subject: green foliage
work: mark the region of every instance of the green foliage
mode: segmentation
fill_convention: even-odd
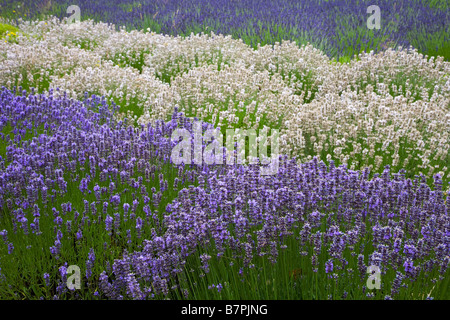
[[[11,25],[7,24],[0,23],[0,39],[4,39],[10,41],[15,41],[16,38],[21,31],[17,28]]]

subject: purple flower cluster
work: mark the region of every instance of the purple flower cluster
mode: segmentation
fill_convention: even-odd
[[[231,249],[233,259],[242,259],[247,267],[252,267],[255,255],[266,256],[271,262],[276,262],[279,250],[285,247],[286,237],[297,236],[300,245],[314,247],[318,253],[323,248],[327,251],[329,258],[321,267],[327,274],[346,269],[348,261],[344,256],[345,249],[350,249],[362,279],[367,279],[367,265],[377,265],[384,275],[391,268],[406,278],[415,279],[422,268],[438,267],[442,275],[447,271],[450,252],[449,232],[450,228],[449,205],[442,190],[442,180],[436,175],[434,190],[426,185],[422,176],[412,180],[405,178],[402,172],[391,177],[388,165],[382,175],[369,180],[368,173],[349,170],[345,166],[335,167],[332,161],[328,167],[317,159],[297,166],[295,159],[280,158],[282,165],[276,176],[260,176],[258,166],[223,165],[214,167],[199,167],[197,173],[199,181],[205,181],[202,187],[191,186],[180,191],[178,197],[167,208],[163,223],[167,230],[164,235],[146,241],[144,250],[130,255],[115,263],[127,264],[141,285],[148,285],[157,279],[170,281],[179,271],[179,266],[185,264],[187,255],[207,248],[209,253],[200,255],[200,264],[204,272],[208,272],[212,251],[219,258],[223,256],[225,249]],[[126,287],[117,284],[117,280],[113,280],[117,293],[125,293]],[[393,284],[392,295],[397,292],[398,283],[402,278],[397,277]],[[372,235],[372,243],[368,245],[365,240],[368,234]],[[114,274],[116,278],[125,278],[126,274]],[[324,225],[327,232],[319,232]],[[313,255],[314,264],[320,264]],[[419,230],[433,230],[424,232],[422,236]]]
[[[122,238],[129,243],[132,233],[142,240],[141,250],[123,253],[112,266],[98,276],[93,273],[97,268],[96,257],[92,247],[86,261],[86,278],[98,278],[99,293],[111,299],[143,299],[169,295],[170,290],[181,290],[186,297],[189,289],[173,285],[173,280],[182,272],[189,256],[198,255],[198,264],[203,274],[210,272],[211,262],[226,255],[243,262],[243,268],[254,268],[256,258],[263,257],[276,264],[281,250],[288,248],[288,239],[296,239],[303,255],[311,254],[312,270],[335,274],[346,270],[350,258],[344,252],[350,251],[362,279],[366,277],[367,265],[377,265],[383,273],[393,269],[398,275],[393,282],[391,296],[395,295],[404,278],[415,279],[421,270],[430,271],[437,268],[443,276],[448,269],[450,252],[450,203],[443,191],[441,178],[436,176],[433,190],[426,184],[423,176],[407,180],[402,172],[392,176],[388,165],[381,176],[376,174],[370,180],[368,170],[361,172],[313,160],[302,164],[281,155],[277,175],[261,176],[259,165],[181,165],[176,168],[171,165],[170,155],[175,143],[169,139],[173,130],[182,127],[193,133],[193,121],[175,111],[172,120],[136,128],[114,120],[115,105],[108,109],[106,101],[94,96],[82,102],[70,100],[64,96],[19,95],[4,89],[0,93],[0,130],[10,125],[14,134],[1,136],[6,145],[6,160],[0,159],[0,211],[8,214],[14,233],[23,233],[24,237],[41,236],[39,219],[50,218],[53,222],[53,237],[47,249],[58,262],[65,261],[63,246],[81,243],[94,222],[111,237]],[[68,187],[72,187],[71,197],[78,193],[82,203],[64,202],[56,207],[55,202],[69,192]],[[172,187],[162,165],[172,166],[178,174]],[[0,234],[11,255],[14,248],[4,229]],[[163,209],[160,205],[170,192],[179,195]],[[67,291],[59,284],[55,298]],[[328,257],[324,262],[317,258],[324,254]],[[28,133],[32,134],[32,139],[24,139]],[[204,123],[203,131],[212,125]],[[130,222],[131,230],[123,227]],[[65,267],[60,267],[62,278]]]
[[[75,101],[58,92],[50,91],[49,95],[28,94],[2,88],[0,92],[0,132],[11,127],[11,133],[1,134],[2,143],[6,145],[5,157],[0,158],[0,215],[6,212],[6,217],[11,220],[12,230],[2,230],[0,235],[9,253],[13,255],[14,245],[8,238],[8,232],[22,232],[24,237],[39,236],[49,245],[45,249],[59,264],[67,259],[64,255],[64,246],[80,245],[93,224],[103,225],[111,237],[119,236],[124,223],[131,219],[135,225],[135,230],[127,229],[128,244],[133,231],[140,238],[146,227],[159,222],[157,214],[161,200],[171,192],[176,191],[186,182],[193,182],[195,178],[188,167],[181,168],[176,187],[169,187],[167,174],[161,173],[155,179],[155,173],[161,172],[162,166],[169,163],[174,144],[170,139],[172,131],[179,126],[191,128],[193,124],[176,112],[170,122],[158,121],[155,126],[149,125],[136,128],[126,125],[126,121],[115,122],[113,115],[118,108],[113,104],[110,108],[104,99],[94,96],[83,101]],[[42,237],[42,218],[52,221],[53,235]],[[92,252],[86,262],[86,277],[91,278],[95,257]],[[66,201],[61,204],[61,199],[77,199],[77,194],[82,203]],[[133,198],[130,205],[122,199],[127,196]],[[150,186],[157,186],[159,181],[160,190]],[[109,187],[98,185],[97,181]],[[123,212],[119,211],[122,203]]]

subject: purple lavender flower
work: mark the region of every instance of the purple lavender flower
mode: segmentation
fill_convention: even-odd
[[[104,202],[103,205],[103,215],[107,215],[108,203],[109,202]]]
[[[40,210],[38,205],[36,203],[33,208],[33,216],[36,217],[40,217]]]
[[[79,187],[80,191],[84,194],[88,189],[88,181],[84,178],[83,178],[80,183]]]
[[[8,254],[12,254],[13,250],[14,250],[14,246],[12,242],[9,242],[7,246],[8,248]]]
[[[331,259],[329,260],[325,263],[325,271],[326,273],[330,273],[333,272],[333,263]]]
[[[114,216],[114,231],[118,234],[120,234],[119,227],[120,229],[121,218],[119,213],[115,213]]]
[[[94,250],[95,249],[91,248],[88,255],[88,259],[93,263],[95,262],[96,258],[94,251]]]
[[[108,235],[110,235],[110,237],[112,233],[111,232],[112,230],[113,218],[109,215],[108,214],[105,220],[106,231],[108,231]]]
[[[206,254],[202,254],[200,257],[202,264],[201,268],[203,269],[205,273],[208,273],[209,271],[209,266],[208,262],[211,258],[212,257]]]
[[[0,231],[0,235],[2,238],[4,243],[6,244],[8,243],[8,239],[7,236],[8,232],[5,228],[4,230]]]
[[[118,207],[120,203],[120,197],[119,195],[115,195],[111,197],[111,202],[114,206]]]
[[[414,259],[417,251],[416,247],[413,245],[411,245],[405,244],[404,249],[404,253],[405,253],[407,258]]]
[[[138,300],[144,299],[145,296],[141,289],[139,284],[134,275],[135,274],[129,273],[126,278],[127,286],[127,294],[131,296],[133,299]]]
[[[86,260],[86,278],[89,279],[92,275],[92,269],[93,263],[90,259]]]
[[[127,215],[130,208],[130,205],[128,203],[124,203],[123,206],[124,214]]]
[[[58,229],[56,237],[56,239],[60,241],[62,239],[63,235],[60,229]]]
[[[396,276],[396,277],[393,282],[391,290],[391,296],[393,296],[398,293],[401,286],[402,280],[404,279],[404,275],[397,271]]]
[[[21,226],[22,230],[23,229],[25,235],[28,235],[29,234],[28,225],[28,219],[24,217],[22,217],[20,221],[22,225]]]
[[[140,202],[136,199],[133,200],[132,212],[135,213],[136,213],[136,211],[139,203]]]
[[[131,229],[129,229],[126,231],[127,235],[127,243],[130,244],[132,243],[131,234]]]
[[[67,282],[67,262],[66,264],[60,267],[59,270],[62,280],[64,284]]]
[[[99,201],[101,197],[100,190],[100,188],[98,184],[96,184],[93,189],[94,191],[95,196],[97,201]]]
[[[96,204],[97,205],[95,201],[90,204],[91,212],[93,216],[96,216],[97,212],[97,208]]]
[[[50,275],[48,273],[44,273],[43,277],[45,281],[45,283],[47,287],[50,286]]]
[[[405,269],[405,272],[408,277],[413,277],[414,273],[415,273],[415,269],[413,263],[414,262],[410,259],[407,259],[403,265]]]
[[[110,182],[109,189],[109,194],[112,195],[116,189],[115,183],[114,182]]]
[[[143,222],[141,218],[139,217],[136,218],[136,222],[137,238],[139,239],[141,238]]]

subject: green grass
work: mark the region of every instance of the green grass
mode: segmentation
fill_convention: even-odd
[[[17,28],[13,26],[6,24],[0,23],[0,37],[5,37],[7,33],[18,33],[20,30]]]

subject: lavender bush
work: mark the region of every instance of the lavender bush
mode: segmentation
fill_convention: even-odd
[[[126,126],[126,121],[116,122],[112,116],[118,107],[94,96],[79,102],[67,98],[23,93],[19,96],[3,87],[0,104],[2,136],[6,144],[0,164],[1,260],[3,285],[0,296],[14,298],[83,298],[136,299],[189,298],[305,298],[326,299],[331,294],[332,298],[426,298],[431,293],[438,298],[448,298],[448,272],[450,249],[450,227],[448,193],[444,194],[440,177],[436,176],[433,190],[426,184],[423,176],[405,180],[404,172],[391,175],[388,165],[382,175],[368,180],[369,170],[355,171],[314,160],[298,165],[295,160],[280,156],[282,165],[275,176],[261,176],[258,165],[173,166],[169,155],[175,143],[169,138],[174,129],[180,127],[193,132],[192,120],[175,111],[171,121],[138,127]],[[83,290],[68,291],[66,269],[72,264],[83,266]],[[381,269],[382,289],[370,291],[366,288],[367,266],[376,265]],[[303,276],[293,277],[289,270],[302,270]],[[23,292],[24,281],[33,285]],[[203,123],[203,131],[212,127]]]
[[[173,143],[170,139],[170,132],[178,126],[176,120],[167,123],[161,122],[136,129],[112,118],[118,107],[114,105],[110,107],[99,97],[88,97],[82,102],[71,100],[64,96],[56,98],[51,90],[49,96],[23,93],[18,95],[3,88],[1,92],[0,112],[2,116],[0,124],[2,144],[0,167],[0,216],[3,241],[5,246],[1,248],[2,264],[2,274],[12,276],[7,280],[1,295],[29,297],[30,293],[20,291],[22,283],[13,281],[14,274],[30,274],[32,294],[59,297],[67,290],[65,283],[47,282],[58,278],[58,266],[70,264],[86,265],[86,278],[89,288],[95,287],[96,270],[106,262],[112,264],[114,258],[120,257],[123,249],[133,250],[139,248],[143,240],[151,236],[149,226],[155,227],[159,234],[163,232],[163,226],[160,222],[164,202],[188,181],[192,182],[196,179],[188,168],[162,168],[169,163]],[[24,268],[33,258],[44,262],[36,269],[16,269],[15,259],[22,259]],[[183,117],[178,124],[190,126]],[[45,278],[47,286],[38,287]]]
[[[382,175],[368,181],[368,170],[361,172],[349,170],[343,166],[335,167],[332,161],[328,167],[317,159],[298,166],[295,161],[283,158],[283,164],[276,176],[260,176],[259,166],[228,166],[199,169],[197,175],[198,185],[181,190],[178,197],[167,206],[163,222],[168,231],[163,236],[145,241],[144,250],[129,254],[116,261],[118,269],[112,273],[111,284],[103,273],[102,286],[110,288],[105,294],[109,298],[125,297],[130,287],[140,293],[139,298],[169,295],[170,283],[176,283],[173,290],[188,290],[189,283],[186,269],[195,268],[199,279],[210,273],[207,281],[231,283],[242,274],[250,279],[250,289],[256,291],[251,297],[267,298],[264,287],[270,267],[263,269],[257,266],[281,264],[280,268],[289,269],[293,261],[307,274],[320,280],[303,297],[326,299],[325,292],[333,291],[333,297],[360,298],[368,277],[366,270],[369,265],[381,268],[382,290],[373,292],[378,297],[399,297],[401,278],[404,286],[416,288],[403,291],[403,298],[418,298],[426,292],[431,292],[435,282],[447,298],[449,257],[450,241],[449,206],[442,191],[442,180],[436,175],[434,190],[429,189],[422,176],[413,180],[405,178],[402,172],[392,176],[388,165]],[[249,297],[239,293],[235,286],[223,289],[222,298]],[[133,282],[123,281],[129,273],[133,273]],[[276,273],[280,282],[285,280],[278,269]],[[300,293],[293,290],[291,298]],[[321,292],[314,296],[314,290]],[[220,266],[225,261],[226,267]]]

